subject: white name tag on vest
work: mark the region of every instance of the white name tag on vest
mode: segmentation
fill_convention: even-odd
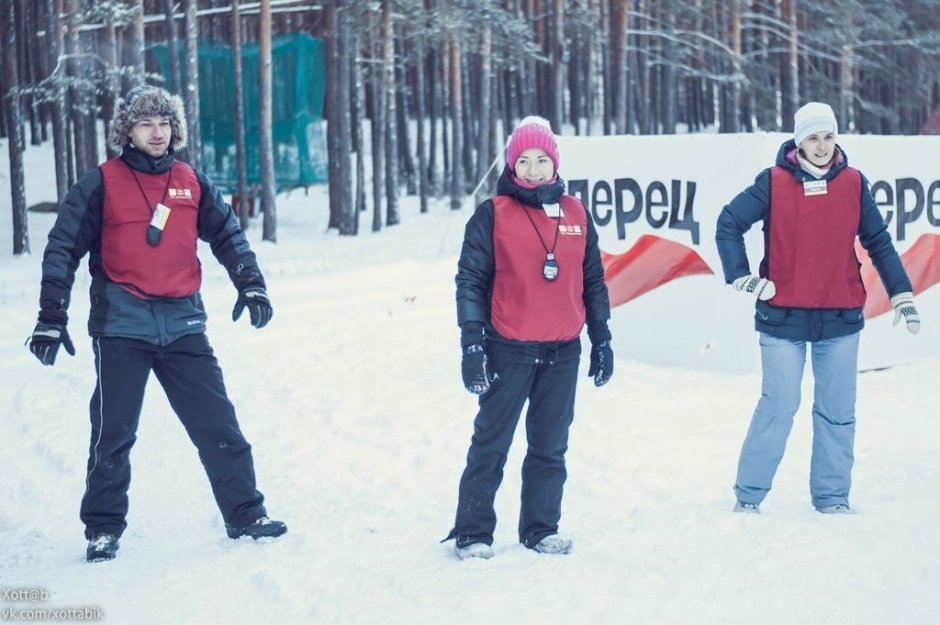
[[[150,225],[162,231],[164,229],[171,212],[170,208],[161,203],[158,203],[153,212]]]
[[[551,218],[559,218],[564,216],[560,206],[557,202],[556,204],[543,204],[543,208],[547,216]]]
[[[803,182],[804,196],[810,196],[827,195],[827,180],[813,180]]]

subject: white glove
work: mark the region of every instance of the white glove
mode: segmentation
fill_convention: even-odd
[[[733,281],[733,286],[736,290],[753,294],[760,300],[766,301],[772,299],[776,294],[775,284],[771,280],[750,274],[738,278]]]
[[[893,306],[895,314],[892,325],[895,326],[903,319],[909,332],[916,335],[920,329],[920,319],[919,314],[915,306],[912,292],[903,292],[891,297],[891,302]]]

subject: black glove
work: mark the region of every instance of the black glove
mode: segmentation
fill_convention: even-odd
[[[76,351],[67,331],[65,323],[47,323],[41,320],[36,325],[29,340],[29,349],[43,365],[52,366],[55,362],[60,345],[64,346],[66,351],[74,357]]]
[[[491,379],[488,366],[488,360],[482,344],[474,344],[463,348],[462,355],[461,369],[464,386],[470,393],[479,395],[489,391]]]
[[[239,290],[239,295],[233,310],[232,317],[233,321],[237,321],[240,317],[244,308],[248,308],[250,315],[251,324],[258,329],[262,328],[270,321],[273,316],[273,308],[264,287],[249,287]]]
[[[600,387],[607,383],[612,376],[614,368],[613,353],[608,340],[602,340],[592,345],[590,356],[590,365],[588,373],[588,377],[593,377],[595,386]]]

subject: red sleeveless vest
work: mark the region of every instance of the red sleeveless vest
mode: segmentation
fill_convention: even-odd
[[[133,170],[119,158],[113,158],[99,167],[103,177],[104,189],[101,242],[101,261],[108,278],[135,296],[145,299],[153,297],[187,297],[197,292],[201,284],[201,267],[197,257],[198,215],[200,188],[195,172],[186,163],[174,162],[170,170],[160,174],[150,174]],[[146,239],[153,209],[160,201],[172,211],[163,230],[159,245],[151,246]]]
[[[494,229],[493,233],[495,272],[491,305],[491,324],[502,337],[520,341],[549,342],[567,341],[578,337],[583,327],[586,315],[583,299],[583,267],[587,238],[587,213],[582,203],[576,198],[565,195],[560,198],[562,217],[548,217],[544,210],[525,207],[513,197],[500,195],[493,198],[494,212]],[[546,253],[542,243],[550,250],[555,243],[554,254],[559,269],[555,281],[547,281],[543,275]]]
[[[846,309],[860,307],[865,303],[866,294],[861,278],[855,244],[860,220],[861,176],[857,170],[847,167],[832,179],[827,181],[825,194],[806,196],[803,184],[784,168],[772,167],[770,225],[768,239],[767,277],[775,283],[776,295],[770,302],[773,306],[786,307]]]

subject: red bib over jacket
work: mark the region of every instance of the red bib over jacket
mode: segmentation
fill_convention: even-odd
[[[491,305],[491,324],[499,335],[512,340],[538,342],[559,342],[578,338],[585,322],[583,262],[585,258],[588,229],[586,209],[577,198],[565,195],[560,197],[561,217],[549,217],[544,210],[526,207],[513,197],[500,195],[493,197],[494,213],[493,239],[495,268]],[[547,249],[552,251],[559,270],[555,280],[549,281],[543,275]]]
[[[197,257],[198,215],[200,188],[195,172],[186,163],[174,162],[170,170],[159,174],[150,174],[133,170],[120,159],[111,159],[100,166],[104,191],[102,211],[101,263],[109,279],[137,297],[186,297],[197,293],[201,283],[201,267]],[[147,240],[147,234],[156,203],[162,203],[171,210],[157,246],[151,246]]]
[[[849,309],[863,306],[866,297],[855,249],[855,242],[859,228],[861,208],[861,175],[857,170],[847,167],[829,181],[809,181],[806,187],[784,168],[776,166],[772,168],[770,215],[767,254],[767,277],[776,285],[776,295],[769,303],[781,307]]]

